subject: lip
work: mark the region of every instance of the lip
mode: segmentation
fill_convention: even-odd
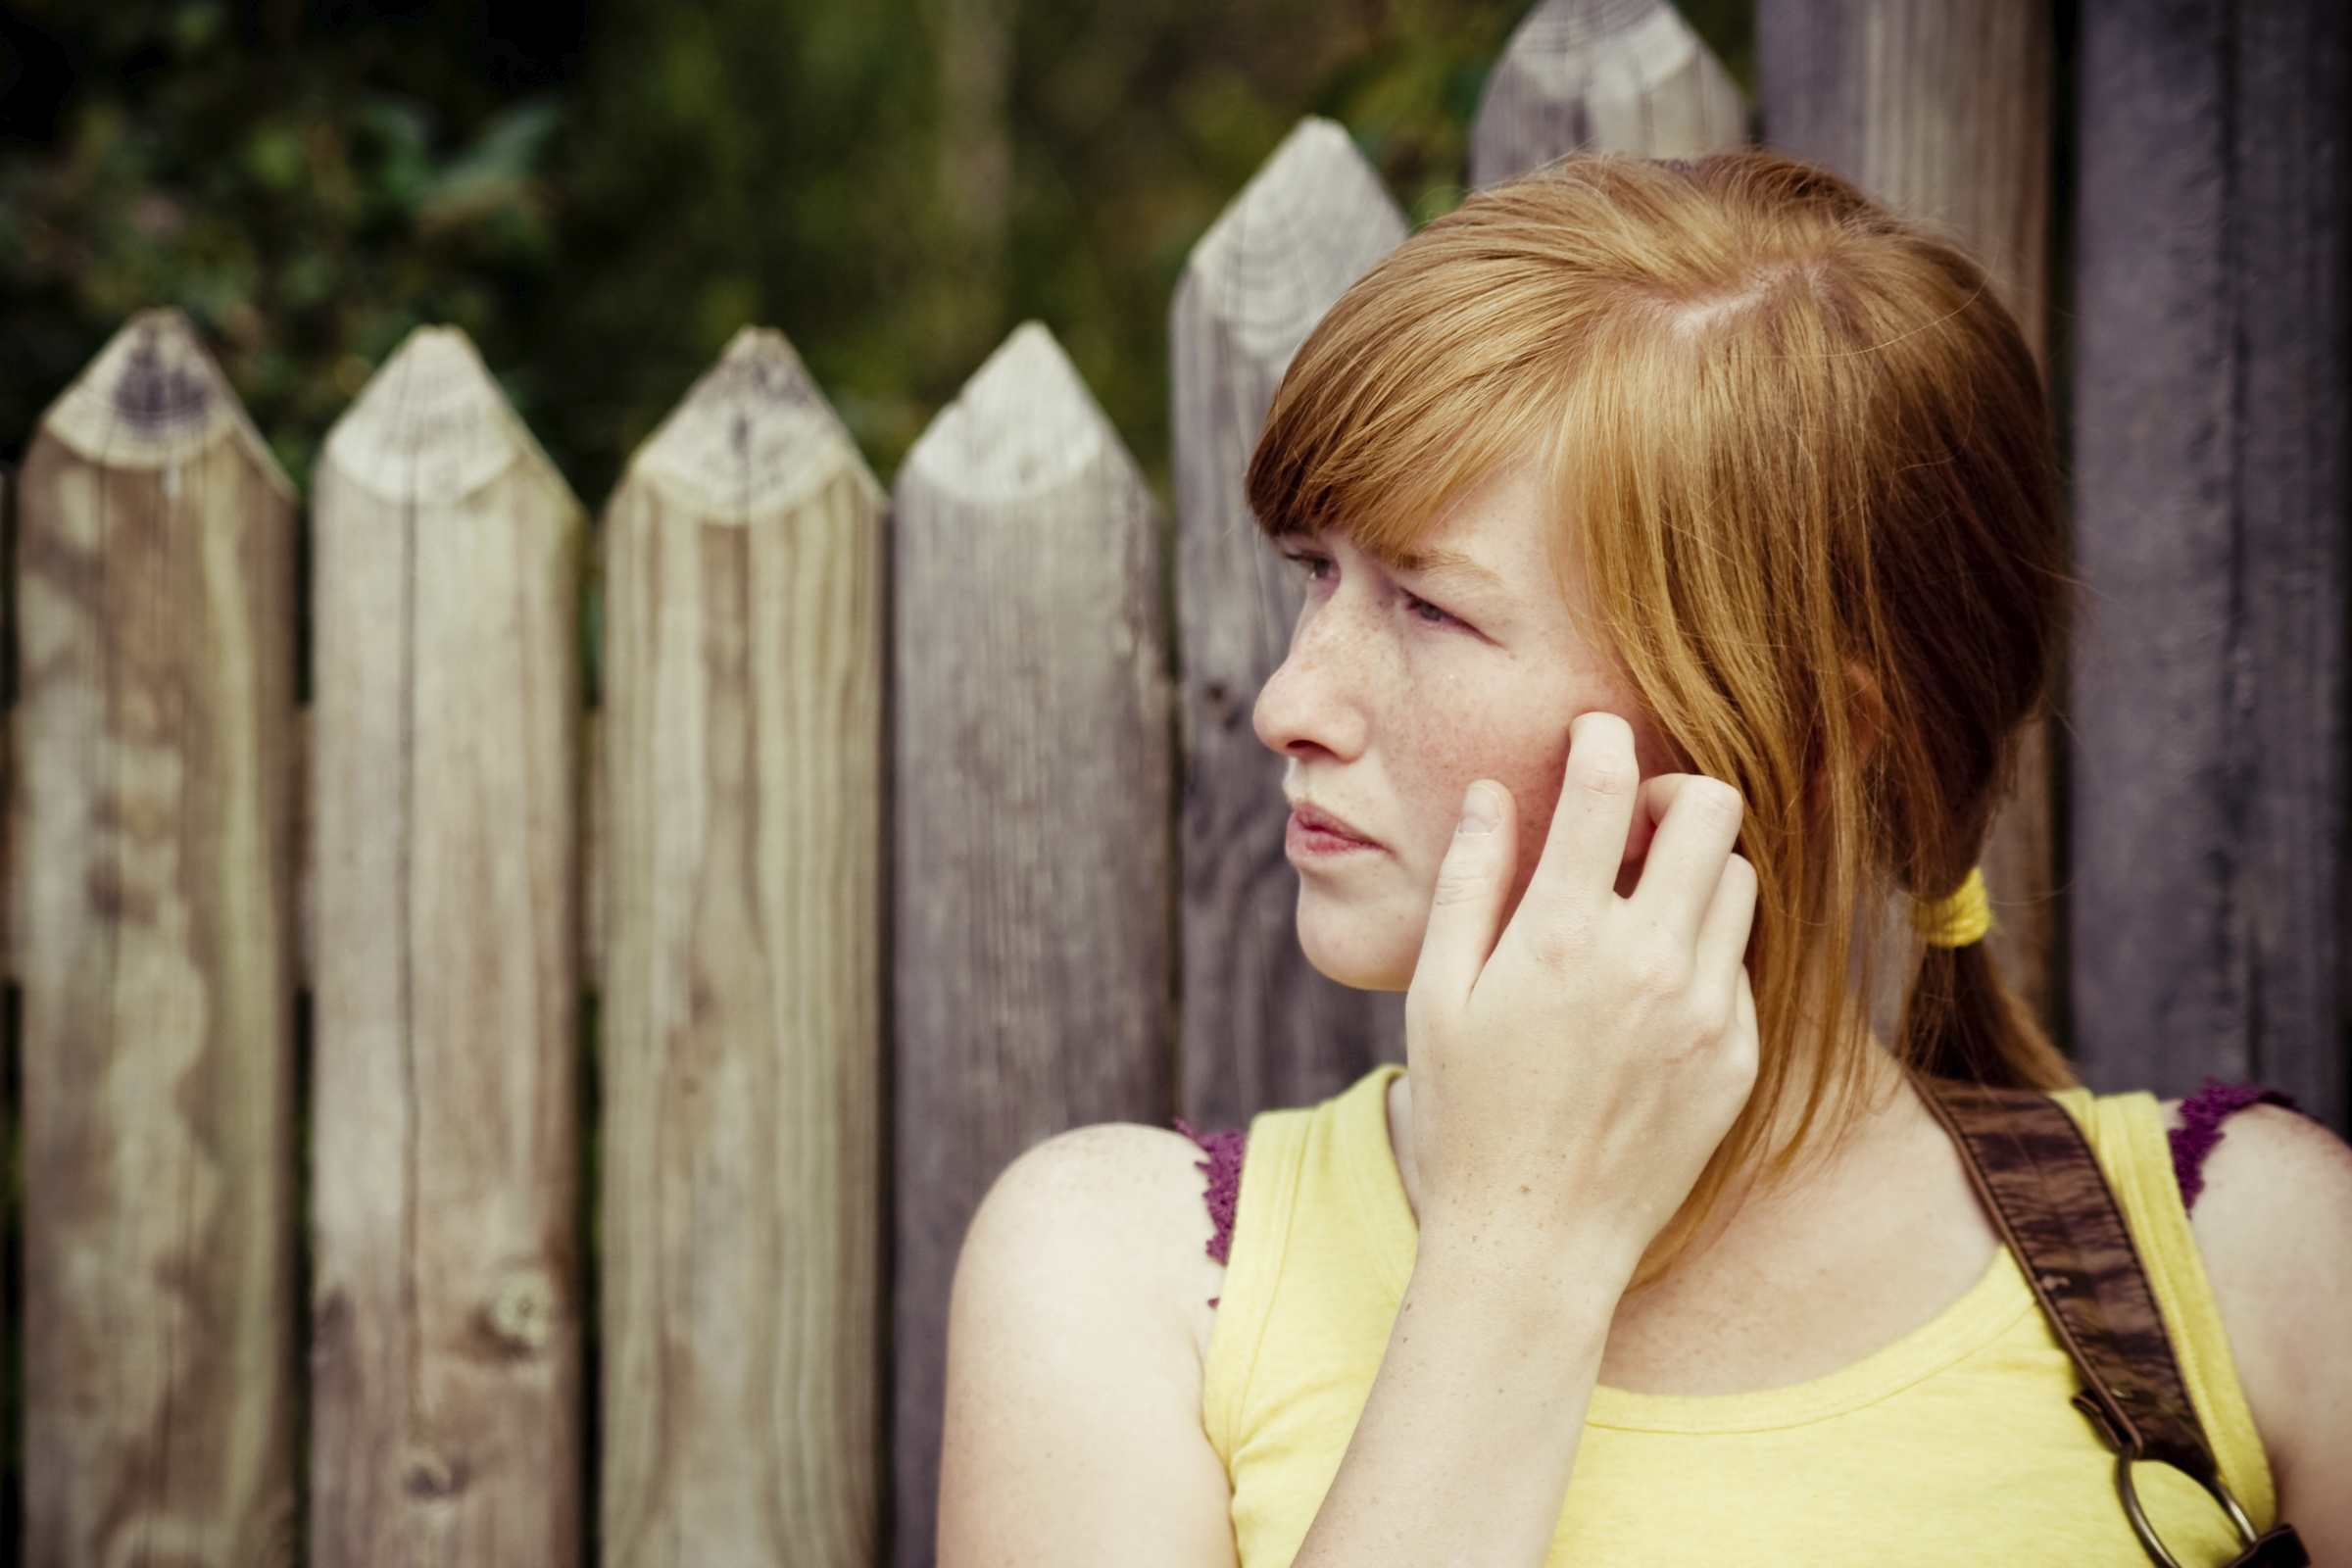
[[[1383,846],[1331,813],[1303,801],[1294,801],[1286,832],[1285,846],[1288,857],[1295,861],[1311,858],[1315,859],[1366,851],[1380,851]]]

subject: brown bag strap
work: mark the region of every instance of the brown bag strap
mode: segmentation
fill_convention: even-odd
[[[2258,1537],[2228,1491],[2184,1383],[2148,1278],[2097,1159],[2072,1116],[2043,1093],[1921,1080],[1922,1097],[1960,1150],[1973,1184],[2084,1384],[2075,1401],[2118,1452],[2117,1488],[2135,1532],[2154,1562],[2173,1568],[2174,1560],[2156,1538],[2138,1505],[2130,1466],[2140,1459],[2169,1463],[2197,1481],[2228,1511],[2247,1550],[2233,1561],[2248,1568],[2296,1568],[2309,1560],[2289,1526]]]

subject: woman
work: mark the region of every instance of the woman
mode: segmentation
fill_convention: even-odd
[[[2070,1073],[1990,971],[1975,864],[2025,727],[2055,679],[2065,588],[2058,497],[2036,367],[1976,267],[1815,171],[1749,153],[1678,166],[1586,160],[1477,197],[1404,245],[1338,303],[1291,367],[1250,470],[1253,509],[1307,580],[1290,654],[1257,702],[1258,734],[1286,758],[1303,950],[1344,984],[1407,992],[1408,1070],[1251,1127],[1226,1254],[1187,1138],[1139,1127],[1089,1128],[1034,1151],[1002,1178],[973,1224],[955,1290],[940,1534],[946,1565],[2149,1562],[2118,1500],[2111,1450],[2070,1400],[2078,1379],[1922,1091],[1929,1077],[2065,1092]],[[2261,1530],[2289,1517],[2318,1564],[2352,1564],[2352,1154],[2312,1122],[2267,1107],[2232,1117],[2186,1212],[2153,1101],[2065,1093],[2129,1221],[2222,1479]],[[2136,1494],[2180,1562],[2228,1562],[2236,1537],[2215,1501],[2174,1471],[2143,1465]],[[1873,1033],[1874,979],[1900,981],[1900,1017]]]

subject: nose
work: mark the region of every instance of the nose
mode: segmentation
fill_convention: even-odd
[[[1286,658],[1261,689],[1253,710],[1253,726],[1261,742],[1276,753],[1301,760],[1324,757],[1347,762],[1362,755],[1370,730],[1360,689],[1362,630],[1351,625],[1343,593],[1320,605],[1311,600],[1302,607]]]

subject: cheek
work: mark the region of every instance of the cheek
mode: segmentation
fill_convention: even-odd
[[[1397,728],[1390,765],[1413,825],[1412,868],[1432,885],[1458,820],[1461,799],[1469,784],[1483,778],[1501,783],[1512,795],[1518,816],[1517,870],[1509,905],[1514,908],[1541,860],[1558,802],[1569,750],[1569,723],[1578,714],[1598,710],[1616,712],[1632,723],[1642,778],[1679,768],[1633,698],[1614,683],[1597,678],[1530,684],[1447,682]]]
[[[1491,779],[1510,790],[1518,814],[1520,870],[1514,900],[1537,864],[1557,801],[1568,751],[1568,718],[1581,710],[1557,698],[1487,703],[1457,692],[1462,702],[1434,705],[1417,715],[1411,733],[1399,733],[1392,764],[1400,795],[1408,802],[1420,868],[1432,882],[1456,827],[1464,792],[1473,781]]]

